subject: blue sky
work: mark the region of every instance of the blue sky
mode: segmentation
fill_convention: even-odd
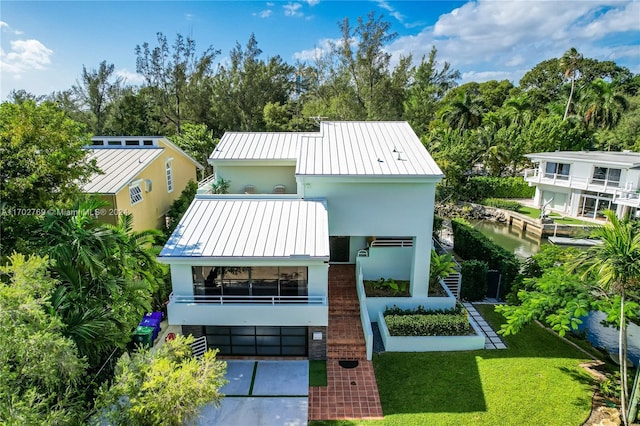
[[[102,60],[114,64],[118,74],[135,84],[141,81],[135,73],[135,46],[146,41],[154,45],[156,32],[162,32],[171,40],[179,33],[194,38],[200,50],[210,46],[223,51],[218,60],[224,61],[237,41],[244,44],[254,32],[264,57],[279,55],[289,62],[311,60],[326,49],[330,40],[339,38],[338,22],[348,16],[352,22],[371,11],[384,14],[399,37],[385,48],[395,56],[411,54],[418,59],[429,51],[433,44],[437,47],[439,60],[448,61],[464,75],[461,82],[509,79],[516,84],[524,73],[542,60],[559,56],[574,46],[587,57],[614,61],[640,74],[640,0],[544,0],[410,1],[338,1],[334,0],[254,1],[4,1],[0,2],[0,98],[4,100],[11,89],[24,89],[38,95],[68,89],[80,75],[83,66],[95,69]]]

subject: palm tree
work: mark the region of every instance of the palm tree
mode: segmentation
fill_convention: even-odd
[[[455,98],[439,112],[440,118],[452,128],[462,131],[477,128],[481,124],[484,111],[482,101],[479,96],[470,91],[466,91],[457,94]]]
[[[581,98],[584,110],[584,120],[587,126],[593,124],[593,128],[610,129],[616,125],[620,119],[623,113],[628,107],[628,101],[623,95],[618,93],[614,83],[609,83],[602,79],[597,79],[592,82],[584,92]]]
[[[571,87],[569,96],[564,115],[563,120],[566,120],[572,100],[573,95],[575,87],[575,82],[579,69],[580,63],[584,56],[578,52],[575,48],[572,48],[564,54],[560,61],[560,65],[565,71],[565,78],[569,78],[571,82]]]
[[[627,362],[625,304],[628,293],[640,289],[640,228],[627,218],[621,221],[612,210],[608,210],[604,212],[608,221],[605,225],[595,230],[591,235],[601,240],[602,244],[593,247],[583,253],[574,267],[585,267],[585,275],[592,274],[596,277],[599,288],[607,295],[616,295],[619,300],[619,349],[618,354],[620,367],[621,385],[621,410],[623,423],[627,424],[628,385],[627,380]]]
[[[530,98],[526,92],[517,96],[512,96],[505,101],[504,106],[506,109],[505,113],[512,123],[522,126],[528,124],[531,120],[532,116],[532,112],[531,110],[532,106]]]

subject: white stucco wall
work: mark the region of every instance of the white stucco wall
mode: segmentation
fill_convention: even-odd
[[[304,177],[299,179],[299,189],[303,191],[302,196],[307,199],[326,198],[329,215],[329,236],[392,236],[413,237],[413,255],[411,273],[411,293],[417,296],[427,296],[435,194],[435,181],[429,182],[407,179],[351,179],[343,177]]]

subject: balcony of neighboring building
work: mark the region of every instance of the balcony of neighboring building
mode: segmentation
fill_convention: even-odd
[[[605,193],[614,195],[618,198],[629,200],[633,200],[637,199],[638,183],[631,180],[625,180],[621,169],[595,166],[587,170],[581,169],[576,172],[573,171],[570,164],[547,162],[534,169],[526,169],[524,172],[524,179],[531,184],[536,185],[541,184],[545,185],[575,189],[586,191]]]

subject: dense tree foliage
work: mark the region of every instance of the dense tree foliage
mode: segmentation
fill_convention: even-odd
[[[79,354],[73,340],[65,336],[65,326],[54,310],[51,299],[58,283],[49,275],[49,261],[45,258],[34,257],[26,258],[22,255],[14,254],[6,266],[0,268],[0,327],[3,331],[3,342],[0,346],[0,423],[25,425],[76,424],[82,419],[81,409],[83,402],[79,395],[79,386],[87,366],[85,361]]]
[[[169,426],[189,424],[198,413],[199,408],[204,404],[211,403],[218,405],[223,396],[219,391],[225,383],[226,363],[216,360],[216,351],[209,350],[199,359],[193,358],[190,345],[193,341],[193,337],[177,336],[175,340],[168,341],[157,351],[153,353],[143,348],[130,356],[125,355],[118,363],[114,380],[110,386],[105,384],[99,394],[96,406],[97,413],[92,420],[94,424],[157,426],[165,425]]]

